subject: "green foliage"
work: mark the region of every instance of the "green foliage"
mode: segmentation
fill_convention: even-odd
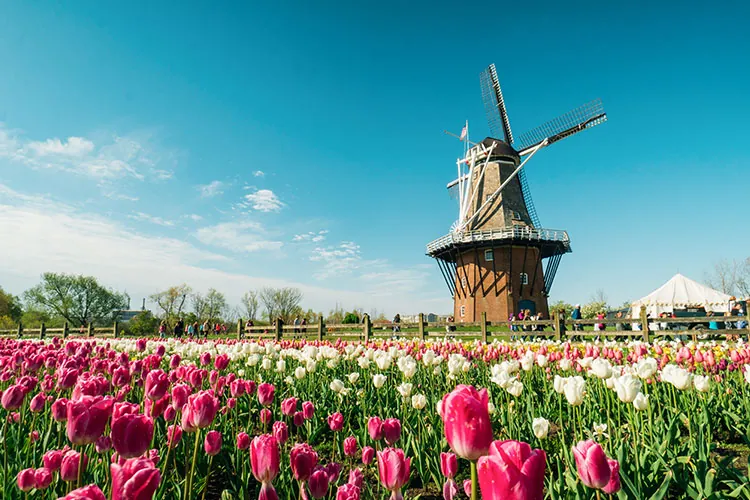
[[[574,306],[562,300],[557,301],[549,304],[549,309],[550,313],[554,311],[564,310],[568,316],[574,308]]]
[[[583,305],[581,308],[581,314],[584,319],[595,319],[600,312],[606,313],[608,309],[608,304],[604,301],[593,301]]]
[[[7,317],[13,322],[17,322],[20,320],[23,313],[20,300],[15,296],[6,292],[0,286],[0,317]]]
[[[343,319],[342,323],[345,324],[356,324],[360,322],[360,317],[354,312],[348,312]]]
[[[192,291],[191,287],[186,284],[182,284],[177,286],[173,286],[163,291],[150,296],[150,300],[157,304],[161,311],[161,317],[166,321],[169,328],[173,325],[182,314],[187,301],[188,297]]]
[[[59,316],[66,320],[73,326],[78,326],[90,323],[95,324],[105,324],[113,322],[120,310],[127,308],[128,300],[127,294],[118,292],[101,286],[95,277],[48,272],[43,274],[41,283],[25,292],[24,297],[30,305],[52,316]]]
[[[158,331],[160,320],[149,311],[143,311],[135,316],[133,319],[128,322],[125,328],[128,332],[134,335],[155,335]]]

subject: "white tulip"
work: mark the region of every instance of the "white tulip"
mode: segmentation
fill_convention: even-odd
[[[585,357],[579,360],[578,359],[578,363],[582,368],[587,369],[591,367],[591,363],[593,362],[594,358],[592,357]]]
[[[334,379],[330,384],[330,388],[333,392],[337,393],[341,393],[345,388],[344,382],[338,379]]]
[[[707,376],[693,375],[693,383],[696,390],[700,392],[708,392],[710,387],[710,378]]]
[[[442,418],[443,415],[442,410],[443,404],[442,399],[439,399],[436,404],[436,410],[438,414]],[[488,403],[491,404],[491,403],[492,402]]]
[[[433,369],[433,375],[438,376],[441,374],[442,370],[441,365],[435,365]]]
[[[488,401],[488,413],[490,414],[494,414],[496,410],[496,408],[494,404],[490,401],[489,403]]]
[[[614,390],[615,388],[614,382],[617,377],[613,375],[605,380],[605,384],[608,389],[610,389]]]
[[[530,371],[534,365],[534,361],[533,354],[531,356],[525,355],[521,358],[520,362],[521,368],[525,371]]]
[[[638,394],[633,401],[633,404],[636,410],[641,411],[648,409],[648,400],[649,396],[642,393],[638,393]]]
[[[357,360],[358,364],[361,369],[367,369],[369,366],[371,362],[370,361],[367,357],[358,357]]]
[[[294,381],[291,376],[286,376],[288,377],[285,377],[284,381],[287,385],[291,385],[295,382]]]
[[[267,370],[271,369],[272,365],[272,362],[270,358],[264,357],[261,363],[261,367],[263,370]]]
[[[247,366],[251,367],[255,366],[260,362],[261,358],[258,354],[253,354],[248,357],[246,364]]]
[[[554,390],[559,394],[563,394],[565,385],[566,385],[568,379],[563,377],[558,376],[560,375],[555,375],[553,383]]]
[[[436,356],[435,352],[431,350],[426,350],[422,356],[422,362],[423,362],[425,366],[430,366],[434,360]]]
[[[501,371],[499,373],[491,377],[491,381],[497,385],[502,388],[506,388],[513,378],[505,372]]]
[[[612,373],[611,363],[607,360],[602,358],[596,358],[591,362],[590,369],[590,373],[601,379],[606,379],[610,377]]]
[[[387,377],[381,374],[377,374],[373,375],[373,385],[378,389],[382,388],[385,382]]]
[[[276,372],[283,373],[286,369],[286,363],[284,359],[279,359],[276,364]]]
[[[544,439],[548,436],[549,428],[550,424],[548,420],[542,417],[538,417],[533,419],[532,426],[533,432],[535,436],[539,439]]]
[[[662,381],[670,383],[679,390],[688,390],[692,384],[692,375],[686,370],[674,364],[667,364],[662,370],[661,375]]]
[[[518,380],[514,379],[507,385],[506,391],[515,397],[519,397],[522,392],[523,388],[523,384]]]
[[[547,365],[548,361],[548,360],[547,356],[543,355],[538,355],[536,359],[536,361],[538,366],[543,368]]]
[[[415,360],[411,356],[407,355],[398,359],[397,364],[399,369],[407,379],[412,378],[416,372],[417,368],[417,364]]]
[[[306,369],[308,373],[314,373],[316,369],[317,364],[317,362],[311,359],[306,362]]]
[[[629,374],[627,374],[615,379],[614,380],[614,385],[619,399],[625,403],[632,403],[634,400],[640,392],[643,383],[637,378]]]
[[[569,377],[564,386],[564,393],[569,404],[575,406],[582,404],[585,394],[585,390],[586,382],[581,376]]]
[[[306,375],[306,369],[302,366],[298,366],[295,370],[294,374],[297,379],[303,379]]]
[[[361,375],[357,372],[353,372],[348,375],[348,379],[351,384],[355,384],[358,380],[360,376]]]
[[[398,388],[397,389],[403,398],[408,398],[411,394],[413,386],[411,383],[407,383],[405,382],[396,387]]]
[[[633,366],[638,377],[645,380],[650,378],[654,376],[657,371],[658,367],[657,361],[653,358],[642,358]]]
[[[571,361],[567,358],[563,358],[559,360],[558,365],[561,371],[566,371],[570,370],[572,365]]]
[[[412,407],[418,410],[422,410],[426,405],[427,404],[427,400],[425,396],[421,394],[415,394],[417,395],[413,395],[411,399]]]

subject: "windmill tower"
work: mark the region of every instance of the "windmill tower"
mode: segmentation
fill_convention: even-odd
[[[427,244],[427,255],[436,259],[446,283],[454,299],[454,316],[457,323],[478,321],[483,311],[492,322],[506,321],[510,315],[526,309],[549,316],[547,298],[562,256],[572,250],[567,232],[542,228],[535,210],[524,171],[527,162],[541,149],[553,143],[606,121],[607,117],[600,100],[590,102],[532,130],[515,139],[512,133],[495,67],[493,63],[479,75],[491,135],[476,144],[468,139],[468,122],[461,135],[464,145],[464,156],[457,160],[457,178],[446,186],[458,200],[459,215],[448,234]]]

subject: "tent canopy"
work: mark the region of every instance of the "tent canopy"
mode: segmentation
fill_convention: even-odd
[[[671,313],[676,308],[695,307],[700,306],[705,307],[706,311],[712,311],[716,313],[723,313],[729,311],[730,296],[694,281],[678,273],[663,285],[646,296],[632,303],[631,317],[638,317],[641,306],[645,306],[650,317],[657,317],[664,312]]]

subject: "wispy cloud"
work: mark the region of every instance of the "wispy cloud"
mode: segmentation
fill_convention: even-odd
[[[147,222],[167,227],[171,227],[174,226],[174,222],[162,218],[157,216],[153,216],[142,212],[136,212],[127,216],[129,218],[135,220]]]
[[[185,217],[197,222],[203,220],[203,218],[201,215],[197,214],[189,214],[184,216]]]
[[[299,234],[293,236],[292,241],[297,242],[314,242],[316,243],[324,241],[329,230],[322,230],[317,232],[311,232]]]
[[[284,205],[273,191],[266,189],[261,189],[244,196],[245,201],[242,206],[251,208],[258,211],[265,212],[279,212]]]
[[[208,184],[196,186],[199,191],[202,198],[207,198],[212,197],[223,194],[223,183],[218,180],[214,180]]]
[[[201,228],[196,231],[194,235],[198,240],[205,244],[233,251],[249,252],[278,250],[283,246],[283,242],[266,239],[265,232],[263,226],[257,222],[247,221],[240,222],[227,222]]]
[[[260,170],[257,170],[253,172],[253,175],[256,177],[264,177],[266,173]]]
[[[91,153],[95,148],[94,143],[87,139],[80,137],[69,137],[66,141],[62,141],[58,138],[48,139],[42,142],[38,141],[32,141],[27,144],[27,148],[40,156],[54,156],[58,155],[78,157]]]
[[[334,276],[348,274],[359,268],[362,260],[360,246],[353,242],[345,241],[336,246],[320,247],[313,249],[310,260],[314,262],[318,262],[322,263],[322,268],[313,275],[317,278],[322,279]]]

